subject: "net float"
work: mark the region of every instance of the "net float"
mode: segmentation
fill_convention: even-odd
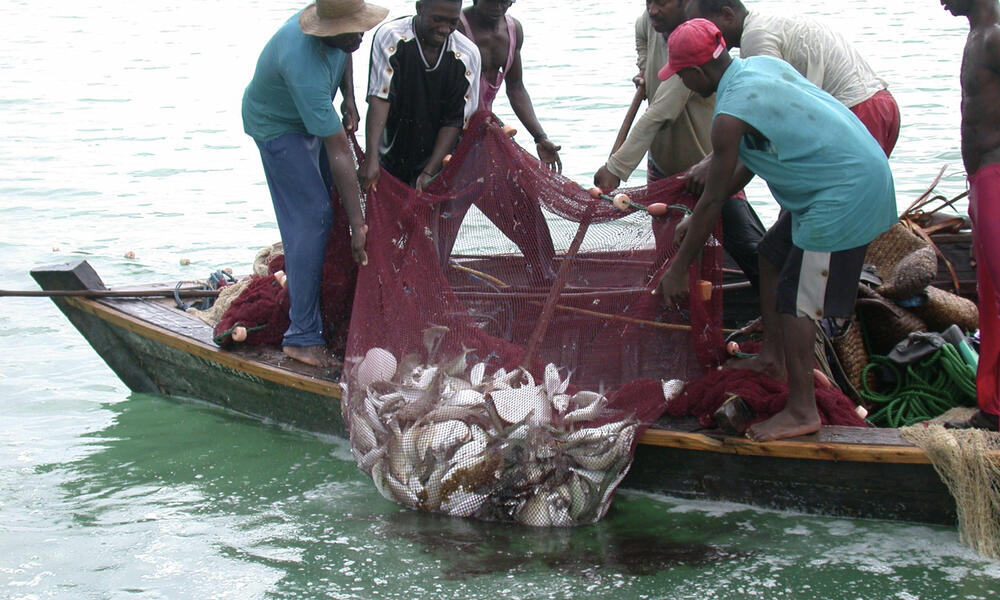
[[[738,343],[734,341],[731,341],[726,344],[726,353],[731,356],[736,356],[740,351],[740,347]]]
[[[190,265],[191,261],[189,258],[181,258],[179,262],[179,264],[183,266]]]
[[[135,259],[135,253],[132,251],[128,251],[124,253],[124,258],[129,259]]]
[[[603,193],[601,189],[596,187],[591,187],[588,191],[589,195],[594,199],[600,199]]]
[[[696,288],[698,292],[700,299],[704,302],[711,300],[713,291],[713,287],[711,282],[706,280],[699,280],[696,284]]]
[[[629,210],[630,198],[627,194],[621,193],[614,196],[612,203],[619,211],[625,212]]]
[[[651,203],[646,209],[649,214],[654,217],[660,217],[664,216],[668,212],[669,208],[666,204],[662,203]]]
[[[247,338],[248,332],[246,327],[242,326],[235,326],[232,331],[231,337],[234,342],[244,342]]]
[[[824,388],[833,387],[828,377],[823,372],[818,369],[813,368],[814,383],[815,387]]]
[[[443,157],[442,161],[442,165],[448,165],[452,158],[452,154],[448,154]]]
[[[517,134],[518,130],[510,125],[503,125],[503,133],[512,138]]]
[[[274,273],[275,280],[282,286],[280,287],[286,287],[287,281],[287,277],[284,271],[279,270]]]

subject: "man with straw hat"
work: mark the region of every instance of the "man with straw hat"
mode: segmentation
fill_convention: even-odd
[[[783,410],[767,420],[751,426],[746,435],[757,442],[814,433],[821,426],[813,384],[813,350],[818,320],[829,317],[845,322],[852,316],[867,245],[897,221],[893,180],[884,151],[861,122],[840,102],[808,81],[785,61],[765,56],[737,59],[730,57],[721,31],[709,20],[695,18],[677,27],[668,39],[669,62],[659,74],[661,81],[677,73],[686,86],[706,97],[717,94],[711,137],[713,149],[706,186],[690,218],[681,246],[657,287],[666,299],[676,302],[688,289],[688,268],[710,235],[726,199],[757,175],[764,179],[784,212],[759,243],[761,310],[765,338],[760,355],[728,366],[751,369],[771,377],[788,380],[789,398]]]
[[[979,409],[969,420],[946,423],[951,427],[972,427],[997,430],[1000,411],[1000,279],[1000,4],[995,0],[941,0],[941,5],[954,15],[967,17],[970,25],[961,70],[962,104],[962,156],[970,184],[969,213],[973,221],[974,247],[976,254],[981,345],[976,382]]]
[[[283,244],[290,303],[290,325],[283,338],[283,352],[298,361],[321,367],[330,365],[322,329],[319,292],[328,236],[333,223],[332,190],[335,185],[349,220],[354,261],[366,264],[364,222],[352,153],[344,128],[356,129],[359,117],[354,103],[350,54],[360,47],[362,35],[384,19],[389,10],[358,0],[319,0],[288,20],[264,47],[243,98],[242,111],[245,132],[254,139],[259,149]],[[343,97],[343,119],[336,113],[332,101],[339,87]]]

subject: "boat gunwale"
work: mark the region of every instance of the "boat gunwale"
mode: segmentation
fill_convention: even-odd
[[[870,444],[832,441],[822,442],[799,439],[754,442],[744,438],[651,428],[638,439],[640,445],[748,456],[865,463],[932,464],[929,458],[923,450],[904,441],[905,445]],[[341,395],[338,383],[255,361],[173,331],[146,320],[126,313],[107,300],[78,297],[60,299],[73,307],[133,333],[203,359],[283,385],[339,400]],[[992,451],[994,460],[1000,463],[1000,451]],[[848,428],[862,434],[869,428]]]

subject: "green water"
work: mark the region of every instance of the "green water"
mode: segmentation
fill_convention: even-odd
[[[415,514],[383,500],[352,463],[346,444],[252,421],[207,406],[129,392],[49,301],[2,298],[0,307],[0,597],[13,599],[528,598],[764,598],[895,599],[992,598],[998,595],[1000,567],[963,549],[953,528],[827,518],[626,493],[618,495],[607,518],[595,526],[563,531],[535,530]],[[258,158],[239,121],[239,100],[262,44],[299,3],[224,0],[151,5],[90,0],[42,5],[0,0],[0,289],[33,288],[28,268],[87,258],[109,284],[201,278],[223,265],[245,273],[256,251],[278,237]],[[958,151],[958,72],[964,27],[931,2],[872,7],[861,1],[762,0],[755,5],[768,10],[798,10],[831,21],[855,41],[887,81],[903,110],[903,131],[892,161],[901,207],[921,193],[942,165],[950,164],[941,192],[953,195],[964,189]],[[549,136],[562,144],[567,175],[584,184],[602,162],[632,91],[631,25],[643,3],[521,1],[511,11],[524,22],[526,81]],[[766,222],[777,214],[762,185],[753,184],[749,195]],[[360,51],[357,87],[363,97],[366,51]],[[411,1],[386,3],[397,16],[413,10]],[[504,119],[510,112],[502,98],[496,106]]]

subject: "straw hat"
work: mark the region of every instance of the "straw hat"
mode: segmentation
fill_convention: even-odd
[[[346,33],[358,33],[368,31],[382,21],[388,14],[388,9],[367,3],[362,0],[319,0],[302,11],[299,17],[300,28],[306,34],[321,37],[328,37]]]

